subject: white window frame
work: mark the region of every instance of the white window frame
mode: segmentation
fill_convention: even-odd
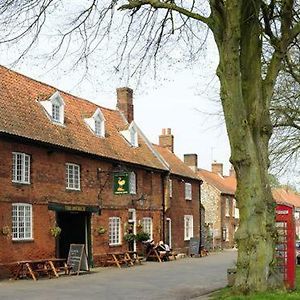
[[[152,239],[153,239],[153,222],[151,217],[144,217],[142,220],[143,231],[149,234],[149,238]]]
[[[105,119],[103,114],[100,109],[101,108],[97,108],[92,117],[84,119],[86,123],[94,134],[99,137],[104,138],[105,136]]]
[[[103,137],[104,137],[104,120],[100,118],[99,114],[98,116],[94,118],[94,125],[95,129],[94,131],[96,136]]]
[[[225,215],[226,217],[230,217],[230,201],[228,197],[226,197],[225,200]]]
[[[166,240],[166,242],[170,247],[171,249],[172,247],[172,222],[171,218],[166,218],[166,223],[168,227],[169,235],[169,240]]]
[[[185,183],[185,199],[188,200],[192,200],[192,187],[191,183]]]
[[[130,134],[130,144],[134,147],[138,147],[138,136],[137,131],[133,125],[129,130]]]
[[[52,120],[55,122],[61,123],[61,106],[58,102],[54,102],[53,104],[52,102]]]
[[[31,240],[33,239],[32,228],[32,206],[31,204],[23,203],[13,203],[12,206],[12,240]]]
[[[136,194],[137,192],[137,191],[136,184],[137,186],[136,180],[136,176],[135,172],[130,172],[129,175],[129,193],[132,194]]]
[[[138,129],[135,124],[133,120],[127,130],[119,131],[126,140],[132,147],[138,147]]]
[[[56,124],[63,125],[64,123],[64,108],[65,104],[63,100],[63,99],[58,91],[56,91],[48,100],[40,101],[40,103],[43,107],[47,113],[53,123]]]
[[[80,190],[80,165],[79,165],[72,163],[66,163],[66,189],[71,190]]]
[[[121,221],[120,217],[110,217],[109,220],[109,245],[111,246],[116,245],[120,245],[121,243]]]
[[[173,184],[172,179],[169,179],[169,195],[171,199],[173,196]]]
[[[184,239],[185,241],[189,240],[194,237],[193,230],[193,215],[184,215]]]
[[[24,153],[18,152],[12,152],[13,156],[12,173],[12,182],[26,184],[30,184],[30,155]]]

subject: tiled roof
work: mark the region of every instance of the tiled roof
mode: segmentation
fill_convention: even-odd
[[[217,188],[220,192],[221,193],[225,194],[234,195],[236,190],[236,181],[235,177],[225,176],[225,177],[220,175],[220,174],[215,173],[202,169],[198,169],[198,175],[205,181],[209,184]]]
[[[105,138],[100,138],[94,135],[85,122],[83,118],[88,118],[92,116],[98,106],[86,100],[82,99],[59,90],[59,92],[65,103],[65,119],[64,126],[53,124],[47,115],[39,100],[47,100],[57,89],[0,66],[0,132],[9,134],[55,145],[103,157],[163,170],[167,169],[155,155],[152,150],[142,137],[139,135],[139,147],[135,148],[130,146],[119,132],[122,130],[127,129],[128,125],[119,111],[100,107],[106,121],[105,126]]]
[[[189,178],[192,178],[197,180],[201,180],[201,179],[197,174],[180,159],[173,153],[168,149],[164,147],[158,145],[154,145],[154,146],[157,151],[169,165],[171,174],[173,174]]]
[[[284,188],[278,188],[272,190],[273,198],[276,202],[281,203],[285,203],[290,204],[298,208],[300,208],[300,195],[297,194],[291,191]]]

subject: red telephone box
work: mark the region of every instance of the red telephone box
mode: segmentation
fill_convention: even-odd
[[[292,205],[284,204],[277,204],[276,209],[276,224],[278,235],[278,240],[276,245],[276,249],[277,265],[279,272],[282,276],[282,279],[288,289],[294,289],[295,287],[296,256],[295,243],[295,231],[294,208]]]

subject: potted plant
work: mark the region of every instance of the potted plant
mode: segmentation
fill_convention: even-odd
[[[143,231],[141,231],[137,233],[136,236],[136,241],[141,242],[148,240],[149,240],[150,236],[149,234]]]
[[[99,226],[96,230],[99,235],[105,234],[107,230],[102,226]]]
[[[125,238],[123,239],[129,243],[134,241],[135,239],[136,241],[136,235],[133,233],[126,233],[123,238]]]
[[[9,235],[10,233],[10,227],[6,225],[2,227],[1,231],[2,235]]]
[[[52,236],[56,238],[57,237],[61,234],[61,228],[58,226],[57,225],[53,226],[51,229],[50,227],[50,232]]]

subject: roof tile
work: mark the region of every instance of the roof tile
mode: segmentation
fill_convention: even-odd
[[[65,125],[59,125],[52,123],[49,117],[42,106],[38,101],[48,99],[56,90],[55,88],[0,66],[0,74],[1,78],[0,87],[0,132],[6,133],[67,148],[92,154],[99,156],[141,165],[157,169],[166,170],[166,168],[153,153],[141,136],[139,139],[139,147],[135,148],[130,146],[128,142],[123,138],[119,131],[126,129],[127,125],[119,111],[108,109],[62,91],[59,91],[65,103]],[[90,129],[84,121],[84,118],[92,116],[99,106],[106,120],[105,127],[105,138],[100,138],[93,134]]]

